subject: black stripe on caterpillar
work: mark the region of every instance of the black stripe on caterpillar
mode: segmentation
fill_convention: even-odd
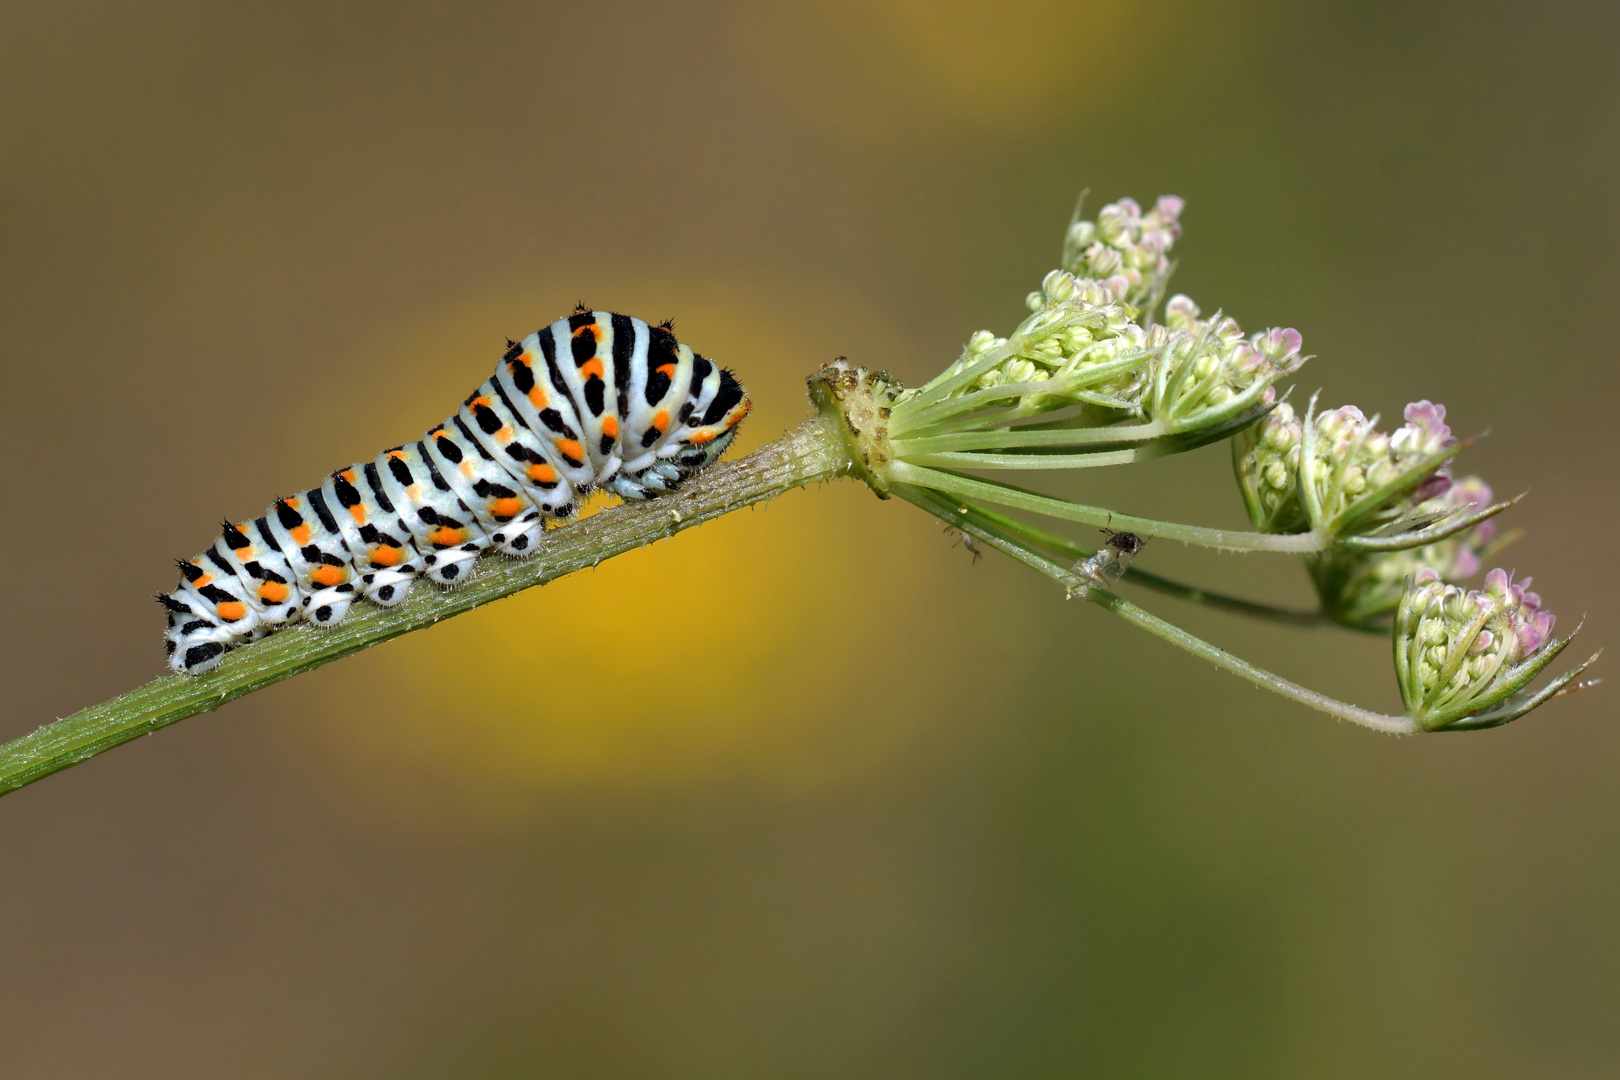
[[[260,518],[238,524],[226,523],[212,548],[179,565],[183,580],[175,591],[157,596],[169,615],[164,644],[175,672],[197,674],[213,668],[227,651],[301,620],[328,627],[342,620],[358,596],[386,607],[401,602],[421,575],[448,586],[464,577],[470,560],[489,550],[519,557],[534,550],[546,522],[572,517],[582,497],[598,487],[634,501],[673,490],[719,457],[752,406],[735,376],[678,342],[669,323],[653,326],[632,317],[582,308],[519,342],[510,342],[494,373],[451,415],[417,441],[383,451],[376,459],[333,471],[318,487],[276,501]]]

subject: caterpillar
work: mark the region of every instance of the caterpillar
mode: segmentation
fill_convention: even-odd
[[[599,488],[636,501],[674,490],[721,455],[752,405],[734,375],[677,341],[669,321],[656,326],[619,314],[581,307],[508,348],[493,373],[456,411],[420,439],[332,472],[315,488],[277,500],[258,519],[224,526],[215,544],[191,560],[177,561],[183,579],[176,591],[156,597],[168,613],[165,647],[173,671],[198,675],[215,667],[226,652],[302,620],[326,627],[342,621],[357,596],[386,607],[403,602],[418,576],[449,586],[465,576],[469,561],[490,550],[517,557],[533,552],[547,522],[571,518],[583,496]]]

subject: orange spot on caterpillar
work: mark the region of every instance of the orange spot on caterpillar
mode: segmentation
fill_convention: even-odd
[[[499,444],[503,446],[509,443],[512,439],[514,434],[510,426],[506,425],[497,430],[495,434],[495,438]]]
[[[490,403],[487,397],[481,395],[474,398],[468,403],[470,408],[488,407]]]
[[[340,472],[341,477],[351,484],[356,483],[356,475],[352,469],[347,469]]]
[[[327,565],[322,565],[315,568],[310,574],[310,578],[314,583],[324,587],[333,587],[343,583],[347,576],[346,571],[342,567]]]
[[[654,416],[652,422],[652,428],[662,433],[667,430],[669,423],[669,414],[667,410],[660,410]]]
[[[306,523],[301,523],[289,530],[289,534],[299,546],[305,546],[309,544],[311,533],[311,527]]]
[[[666,377],[672,379],[675,373],[676,367],[675,363],[665,363],[658,366],[655,370]]]
[[[463,530],[446,526],[434,531],[430,536],[430,541],[435,545],[441,547],[449,547],[461,544],[465,538]]]
[[[261,584],[258,590],[259,597],[267,603],[278,604],[286,600],[289,592],[288,588],[285,584],[267,581]]]
[[[386,454],[390,460],[402,460],[406,455],[403,449],[391,451]]]
[[[717,437],[715,432],[708,430],[702,430],[692,434],[688,441],[694,445],[703,445],[713,440]]]
[[[593,377],[600,379],[605,377],[603,364],[599,358],[593,357],[580,367],[579,371],[582,377],[588,379]]]
[[[379,545],[372,550],[369,556],[369,561],[371,565],[379,567],[392,567],[399,564],[404,557],[400,549],[385,545]]]
[[[362,525],[366,524],[366,512],[363,504],[356,504],[348,509],[356,523]]]
[[[593,322],[577,328],[573,332],[573,337],[580,337],[588,333],[598,342],[602,339],[602,329],[598,323]]]
[[[253,548],[251,544],[233,549],[233,553],[238,560],[245,562],[251,559],[253,552]]]
[[[534,386],[528,393],[528,398],[535,409],[540,410],[546,408],[548,403],[547,394],[538,386]]]
[[[227,601],[217,605],[216,610],[219,616],[227,622],[234,622],[246,617],[247,609],[243,603],[236,601]]]
[[[533,464],[527,469],[527,474],[530,479],[538,483],[554,483],[557,479],[557,474],[554,468],[547,464]]]
[[[517,516],[523,509],[523,501],[517,498],[507,497],[494,500],[491,505],[491,512],[496,518],[507,519]]]
[[[471,458],[467,458],[462,461],[459,466],[459,470],[465,478],[471,479],[474,474],[474,464]]]
[[[611,414],[607,414],[602,421],[601,428],[603,435],[612,438],[618,437],[619,429],[619,425],[617,417]]]
[[[287,506],[294,509],[298,508],[300,501],[298,497],[290,497],[283,500]]]
[[[585,455],[581,445],[577,440],[561,439],[555,443],[557,450],[573,463],[583,463]]]
[[[422,489],[420,484],[413,484],[406,488],[406,493],[409,499],[413,502],[421,502]]]
[[[204,574],[204,575],[191,584],[199,590],[211,583],[214,579],[213,575]]]

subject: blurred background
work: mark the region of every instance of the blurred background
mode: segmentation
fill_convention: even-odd
[[[0,1035],[7,1076],[1148,1077],[1596,1077],[1620,1072],[1620,794],[1614,684],[1490,733],[1396,741],[1332,722],[1198,663],[994,555],[976,563],[927,517],[845,482],[784,498],[225,706],[0,801]],[[1007,332],[1057,253],[1075,195],[1187,198],[1176,288],[1254,328],[1292,324],[1315,355],[1298,385],[1388,416],[1419,396],[1444,401],[1459,432],[1492,431],[1463,461],[1503,493],[1532,492],[1508,522],[1529,532],[1505,558],[1592,647],[1618,644],[1615,317],[1620,15],[1613,4],[865,0],[773,7],[725,0],[585,4],[13,3],[0,10],[0,394],[9,407],[2,738],[10,738],[159,674],[161,615],[150,599],[217,528],[434,423],[486,375],[505,343],[585,303],[676,322],[683,339],[738,370],[758,404],[740,443],[754,448],[806,415],[802,378],[836,354],[921,382],[981,326]],[[1374,708],[1398,705],[1384,639],[1269,630],[1148,596],[1147,606],[1285,675]],[[1224,448],[1058,484],[1089,503],[1208,525],[1244,521]],[[1304,572],[1292,560],[1202,555],[1159,542],[1140,565],[1282,602],[1308,602]],[[597,613],[647,598],[710,615],[700,630],[631,631]],[[588,655],[556,649],[558,620],[601,643]]]

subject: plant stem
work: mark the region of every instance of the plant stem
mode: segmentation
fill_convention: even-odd
[[[904,460],[920,466],[980,469],[1020,469],[1043,470],[1117,466],[1153,459],[1165,455],[1151,446],[1114,451],[1097,451],[1075,454],[1002,454],[978,451],[918,453],[900,449],[901,444],[895,444],[897,455],[904,455]]]
[[[837,418],[822,414],[741,460],[709,467],[677,491],[651,501],[614,507],[548,532],[533,555],[521,561],[492,556],[480,559],[473,574],[451,591],[422,588],[394,609],[359,603],[340,625],[322,631],[299,625],[228,654],[216,670],[201,676],[169,675],[0,746],[0,796],[146,734],[282,680],[529,588],[558,578],[796,488],[849,475],[854,467]]]
[[[1392,734],[1416,734],[1422,729],[1409,717],[1380,714],[1325,696],[1241,659],[1153,615],[1106,590],[1078,581],[1068,569],[1050,560],[989,524],[961,512],[955,503],[936,492],[900,484],[890,488],[892,494],[915,505],[1064,585],[1071,595],[1079,595],[1176,646],[1268,690],[1318,710],[1359,725]]]
[[[1211,591],[1162,577],[1132,565],[1125,570],[1122,580],[1162,594],[1225,612],[1263,621],[1308,628],[1347,629],[1363,632],[1388,633],[1387,627],[1348,626],[1331,619],[1321,611],[1282,607]],[[961,506],[974,516],[1027,543],[1077,562],[1096,554],[1095,550],[1077,544],[1066,538],[965,500]]]
[[[1002,426],[987,430],[974,430],[930,436],[904,436],[892,438],[891,443],[897,456],[905,456],[943,452],[1028,447],[1066,447],[1090,444],[1123,444],[1148,442],[1168,433],[1158,421],[1136,424],[1104,427],[1043,429]]]
[[[1004,484],[897,461],[887,467],[887,476],[892,483],[932,488],[968,499],[976,499],[1080,523],[1224,550],[1305,553],[1325,550],[1330,543],[1316,533],[1274,534],[1204,528],[1135,517],[1038,494]]]

